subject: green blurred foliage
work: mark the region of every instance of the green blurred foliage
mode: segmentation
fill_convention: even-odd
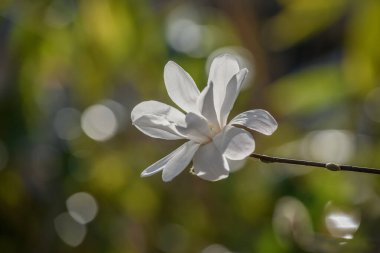
[[[379,252],[380,185],[378,176],[335,172],[277,164],[265,164],[252,159],[225,181],[209,183],[184,172],[171,183],[163,183],[159,175],[140,179],[141,171],[176,148],[182,142],[151,139],[131,126],[129,116],[134,105],[143,100],[157,100],[173,105],[166,92],[163,80],[163,67],[168,60],[174,60],[190,73],[201,89],[206,84],[208,56],[226,50],[239,54],[253,73],[236,104],[231,116],[248,109],[262,108],[271,112],[279,122],[279,130],[271,137],[254,134],[257,152],[312,160],[325,159],[380,168],[380,113],[378,109],[380,98],[378,83],[380,79],[380,2],[376,0],[309,0],[234,1],[214,0],[189,2],[156,0],[101,1],[91,0],[44,0],[38,1],[8,0],[0,2],[0,188],[0,252],[204,252]],[[66,200],[77,192],[87,192],[95,199],[98,209],[96,217],[84,226],[72,214],[72,219],[59,224],[59,215],[69,211]],[[340,212],[347,215],[340,216],[343,227],[331,222],[332,215]],[[344,228],[356,222],[356,227],[344,235]],[[81,201],[85,208],[87,199]]]

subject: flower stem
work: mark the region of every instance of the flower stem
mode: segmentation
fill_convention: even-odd
[[[327,163],[310,161],[293,159],[284,158],[276,157],[265,155],[254,153],[253,152],[250,156],[258,159],[262,162],[267,163],[280,163],[309,166],[325,168],[332,171],[350,171],[366,173],[375,174],[380,174],[380,169],[364,167],[355,166],[347,165],[342,165],[334,163]]]

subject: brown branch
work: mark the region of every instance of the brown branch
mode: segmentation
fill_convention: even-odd
[[[364,173],[375,174],[380,174],[380,169],[364,167],[355,166],[347,165],[342,165],[334,163],[327,163],[310,161],[293,159],[284,158],[276,157],[265,155],[254,153],[253,152],[250,156],[254,158],[258,159],[262,162],[267,163],[281,163],[297,165],[301,165],[315,167],[325,168],[332,171],[351,171]]]

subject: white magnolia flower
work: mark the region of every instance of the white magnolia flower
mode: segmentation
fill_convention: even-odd
[[[266,135],[270,135],[278,128],[275,120],[267,111],[259,109],[244,112],[235,117],[227,125],[227,119],[240,90],[243,81],[248,71],[240,68],[235,58],[230,55],[225,54],[215,58],[211,65],[207,86],[200,92],[190,75],[174,62],[170,61],[166,64],[164,71],[164,79],[167,91],[171,99],[183,110],[185,114],[173,107],[157,101],[145,101],[135,106],[131,114],[132,123],[141,131],[151,137],[171,140],[180,139],[188,139],[188,141],[168,155],[150,166],[142,172],[141,176],[146,177],[163,170],[162,177],[163,181],[170,181],[185,169],[193,161],[193,172],[204,180],[216,181],[228,177],[230,169],[228,160],[243,160],[255,150],[255,143],[250,133],[242,128],[254,130]]]

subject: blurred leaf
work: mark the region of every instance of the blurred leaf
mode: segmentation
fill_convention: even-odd
[[[267,35],[267,42],[270,48],[277,50],[288,48],[313,35],[330,25],[342,16],[344,10],[348,1],[346,0],[316,0],[312,1],[304,0],[284,0],[280,2],[284,5],[282,11],[274,17],[268,21],[266,29]]]
[[[306,114],[324,108],[326,108],[341,101],[345,97],[346,93],[339,68],[334,65],[327,65],[306,69],[288,76],[284,77],[273,83],[269,90],[269,98],[271,103],[277,111],[284,115],[295,114]]]
[[[287,245],[280,244],[277,238],[276,238],[271,226],[267,226],[269,227],[265,227],[258,237],[257,239],[256,237],[257,243],[254,252],[264,252],[279,253],[294,252],[288,249],[291,248]]]
[[[380,31],[379,27],[380,21],[380,2],[375,0],[367,0],[356,3],[355,7],[356,9],[350,22],[347,30],[348,34],[346,44],[347,53],[343,63],[345,77],[353,94],[361,96],[365,95],[372,89],[378,85],[380,66],[380,49],[379,45],[380,37]]]
[[[0,185],[3,185],[0,189],[0,203],[2,203],[1,209],[2,208],[10,209],[12,210],[16,208],[21,204],[22,204],[22,200],[24,199],[24,191],[21,178],[19,176],[15,171],[11,170],[6,170],[8,171],[4,171],[0,172]],[[12,189],[11,191],[7,189]]]

